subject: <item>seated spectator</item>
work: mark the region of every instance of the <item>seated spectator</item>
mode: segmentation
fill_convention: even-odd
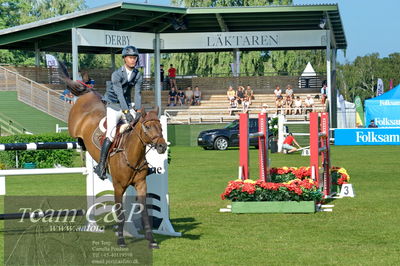
[[[321,97],[321,103],[324,104],[325,104],[325,103],[327,96],[327,85],[325,80],[322,85],[323,85],[321,89],[321,94],[320,99]]]
[[[176,87],[172,87],[170,91],[169,92],[168,102],[167,106],[176,106],[177,102],[177,92],[175,88]]]
[[[287,153],[291,153],[297,151],[298,149],[293,146],[293,142],[299,147],[297,148],[301,148],[301,147],[297,142],[293,136],[292,133],[288,133],[288,135],[285,139],[283,143],[282,148],[285,154],[285,150]]]
[[[234,111],[237,111],[237,106],[238,108],[236,98],[233,98],[230,102],[229,114],[232,115],[233,115]]]
[[[249,101],[250,106],[252,104],[252,100],[254,100],[255,96],[254,98],[254,93],[250,86],[251,85],[247,85],[245,93],[245,97],[246,96],[250,99],[248,99]]]
[[[237,91],[236,96],[238,104],[242,104],[243,101],[245,96],[244,88],[243,86],[239,86]]]
[[[286,96],[286,98],[291,98],[289,99],[293,100],[294,94],[292,93],[294,93],[291,85],[287,85],[285,92]]]
[[[250,103],[250,98],[249,96],[245,96],[243,100],[242,107],[243,107],[242,111],[243,109],[243,113],[247,113],[248,111],[248,110]]]
[[[292,112],[292,107],[293,101],[291,96],[286,95],[286,98],[284,103],[285,105],[285,113],[287,114],[291,114]]]
[[[61,100],[65,101],[70,104],[73,104],[75,99],[74,95],[67,89],[65,89],[60,97]]]
[[[193,91],[191,87],[192,86],[188,86],[185,91],[184,93],[185,93],[186,104],[191,105],[193,104]]]
[[[294,110],[293,114],[295,115],[299,114],[300,116],[302,113],[302,101],[298,95],[294,101]]]
[[[378,128],[378,126],[376,125],[374,120],[371,120],[369,126],[368,124],[368,128]]]
[[[227,92],[227,96],[230,103],[232,103],[232,101],[236,101],[236,93],[232,86],[229,86]]]
[[[280,88],[281,87],[277,85],[275,90],[274,91],[275,97],[275,101],[281,96],[282,92]]]
[[[194,92],[193,91],[194,99],[194,103],[192,104],[196,105],[200,105],[201,103],[201,92],[198,86],[196,86]]]
[[[305,114],[307,114],[307,112],[313,112],[314,110],[314,100],[312,99],[310,94],[308,94],[305,100]]]
[[[177,96],[177,101],[179,104],[181,106],[185,104],[185,93],[180,89],[178,89]]]
[[[267,113],[268,104],[267,106],[267,104],[263,104],[261,109],[261,113]]]
[[[282,114],[283,102],[283,96],[279,95],[281,96],[278,96],[275,102],[276,110],[276,114],[280,113],[281,114]]]

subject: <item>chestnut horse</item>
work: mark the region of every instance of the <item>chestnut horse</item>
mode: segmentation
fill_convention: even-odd
[[[145,236],[149,243],[149,248],[158,248],[158,244],[154,240],[146,205],[146,197],[147,191],[146,178],[148,170],[148,166],[145,158],[146,148],[147,144],[153,146],[159,154],[163,153],[167,150],[167,145],[163,137],[161,125],[158,116],[158,110],[154,110],[146,113],[143,109],[136,114],[141,116],[136,125],[130,125],[130,130],[124,133],[128,135],[124,139],[123,150],[117,153],[108,159],[108,170],[112,178],[114,190],[115,203],[117,207],[116,213],[118,218],[118,237],[117,244],[120,246],[126,246],[123,234],[123,229],[125,220],[124,213],[122,209],[122,201],[123,195],[129,185],[134,186],[137,192],[138,202],[143,205],[142,217],[142,221],[145,232]],[[80,143],[83,143],[90,155],[98,162],[100,157],[100,151],[92,142],[92,135],[98,126],[99,122],[106,114],[106,109],[104,104],[101,99],[101,95],[70,80],[66,80],[69,88],[74,95],[81,95],[71,109],[69,114],[68,125],[69,132],[72,137],[77,138]]]

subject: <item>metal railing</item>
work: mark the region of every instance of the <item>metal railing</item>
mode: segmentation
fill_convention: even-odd
[[[29,79],[24,77],[17,73],[0,66],[0,70],[3,75],[3,80],[5,80],[3,87],[7,90],[16,90],[18,95],[18,100],[50,115],[65,122],[67,121],[69,112],[71,105],[64,99],[63,94],[49,88],[41,84]]]

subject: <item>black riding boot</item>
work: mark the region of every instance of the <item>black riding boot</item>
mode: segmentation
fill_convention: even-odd
[[[107,137],[104,141],[104,142],[101,149],[100,160],[98,164],[94,169],[94,172],[98,175],[100,179],[104,180],[107,179],[106,172],[106,163],[108,151],[112,143]]]

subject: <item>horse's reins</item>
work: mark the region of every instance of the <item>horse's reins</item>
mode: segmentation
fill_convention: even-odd
[[[150,144],[150,149],[148,149],[145,153],[144,159],[139,163],[135,165],[137,166],[132,166],[129,162],[125,149],[122,152],[126,161],[127,166],[135,171],[135,174],[141,170],[145,166],[147,162],[146,157],[147,153],[149,152],[151,148],[154,148],[157,142],[162,136],[163,135],[159,134],[152,138],[147,134],[147,131],[144,125],[146,122],[153,121],[160,121],[157,119],[153,119],[151,120],[147,120],[141,123],[142,125],[142,129],[147,138],[150,139],[151,143],[147,144],[136,130],[137,126],[139,122],[135,124],[132,128],[131,124],[132,130],[136,135],[145,147]],[[156,140],[154,143],[154,139]]]

